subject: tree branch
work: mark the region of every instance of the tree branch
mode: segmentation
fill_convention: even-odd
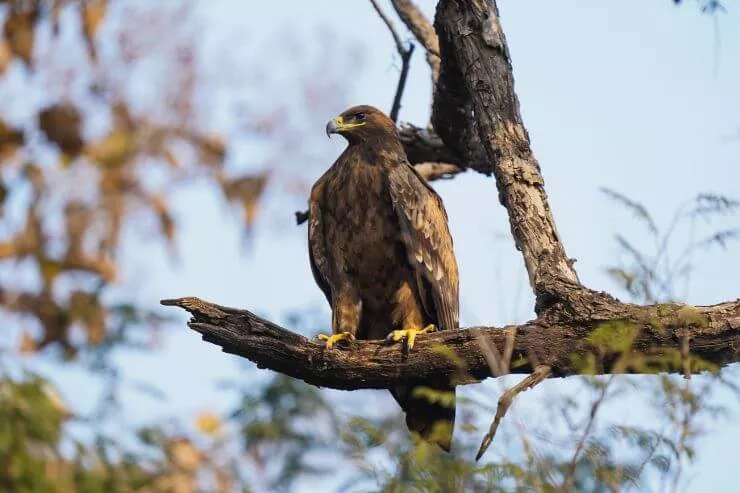
[[[403,95],[410,66],[410,62],[414,49],[414,45],[410,44],[407,50],[401,53],[402,62],[402,66],[396,91],[392,105],[391,111],[389,116],[394,123],[398,121],[398,116],[401,106],[402,97]]]
[[[378,15],[387,27],[393,38],[395,43],[398,54],[403,57],[407,51],[404,47],[403,43],[393,24],[388,17],[384,12],[379,5],[376,0],[370,0],[372,6]]]
[[[426,50],[426,58],[431,70],[433,83],[436,83],[439,76],[441,59],[440,59],[439,42],[433,26],[426,18],[419,8],[411,0],[392,0],[392,4],[401,19],[417,40]]]
[[[396,91],[389,116],[394,123],[397,122],[398,116],[400,110],[402,97],[404,90],[410,66],[410,62],[415,46],[410,43],[408,48],[404,48],[403,43],[393,24],[379,5],[376,0],[370,0],[371,4],[378,15],[387,27],[393,37],[397,51],[402,61],[402,66]]]
[[[348,390],[369,388],[386,389],[403,382],[422,381],[431,377],[447,376],[462,384],[475,383],[493,375],[478,338],[482,337],[501,354],[505,352],[509,332],[516,331],[512,354],[512,373],[531,373],[534,365],[548,365],[554,376],[568,376],[584,371],[572,355],[598,354],[602,362],[598,372],[634,372],[635,368],[625,367],[616,355],[607,353],[587,338],[603,323],[615,320],[634,325],[637,331],[630,351],[643,356],[659,357],[668,367],[660,370],[681,371],[681,331],[690,330],[692,355],[719,366],[740,360],[740,300],[704,307],[691,307],[673,304],[641,306],[620,303],[607,295],[582,289],[571,294],[566,304],[556,311],[548,310],[536,319],[515,327],[481,327],[439,332],[418,338],[412,351],[406,353],[399,344],[388,344],[383,341],[356,341],[349,350],[325,348],[324,344],[289,331],[248,311],[224,307],[193,298],[162,300],[163,305],[181,307],[191,313],[190,328],[202,334],[204,340],[220,346],[226,352],[247,358],[261,368],[267,368],[318,386]],[[588,309],[578,314],[582,306]]]
[[[556,279],[579,286],[577,275],[565,253],[549,206],[539,165],[531,150],[528,135],[523,125],[513,84],[513,74],[507,44],[500,24],[496,2],[489,0],[440,0],[436,13],[435,26],[439,37],[442,60],[442,68],[435,104],[439,109],[433,122],[447,144],[456,140],[463,146],[474,136],[454,132],[446,138],[437,120],[450,113],[449,107],[472,110],[480,141],[489,160],[493,165],[501,203],[507,208],[512,232],[517,248],[522,252],[530,281],[538,301],[538,309],[543,309],[560,295],[554,288],[560,285]],[[463,114],[459,119],[470,118],[470,114]],[[465,107],[468,99],[472,104],[472,108]],[[465,128],[463,124],[454,128]]]
[[[512,387],[504,391],[499,399],[496,413],[494,419],[490,425],[488,431],[482,440],[475,458],[477,462],[486,451],[494,438],[498,428],[502,420],[505,416],[515,397],[519,394],[532,388],[547,378],[551,373],[551,369],[546,366],[537,366],[534,370],[534,372]]]

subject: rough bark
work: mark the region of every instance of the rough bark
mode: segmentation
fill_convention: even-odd
[[[398,15],[417,40],[425,49],[432,76],[433,99],[431,123],[439,130],[439,137],[431,127],[425,130],[408,125],[399,130],[411,162],[439,161],[447,163],[454,163],[462,169],[470,168],[487,175],[492,173],[492,164],[481,145],[475,120],[472,114],[472,103],[466,89],[461,85],[444,86],[446,81],[454,81],[460,77],[443,76],[440,83],[440,73],[443,67],[440,52],[439,40],[433,25],[429,22],[419,8],[411,0],[391,0]],[[449,60],[444,65],[446,71],[455,70]],[[441,154],[438,158],[432,158],[430,154]]]
[[[465,152],[457,153],[447,146],[434,130],[421,128],[407,123],[403,123],[398,127],[399,135],[410,162],[414,164],[429,162],[436,162],[454,165],[462,171],[469,169],[488,175],[492,174],[492,167],[485,155],[477,155]]]
[[[547,283],[547,279],[561,279],[577,285],[578,278],[563,248],[547,199],[539,165],[532,152],[528,135],[523,125],[513,84],[513,75],[509,52],[499,19],[496,3],[489,0],[442,0],[438,3],[435,25],[439,37],[442,60],[442,70],[439,83],[438,98],[443,98],[443,92],[456,91],[452,98],[471,102],[480,139],[489,161],[493,163],[500,201],[508,211],[511,229],[517,248],[522,252],[530,281],[541,307],[549,302],[542,299],[557,295]],[[443,132],[437,122],[433,122],[438,132]]]
[[[572,309],[580,311],[579,304],[590,307],[585,316],[569,317],[560,315],[572,311],[548,311],[536,319],[521,325],[501,328],[481,327],[439,332],[418,338],[412,351],[405,351],[401,344],[389,344],[384,341],[356,341],[349,350],[325,348],[324,343],[301,336],[246,311],[214,305],[195,298],[163,300],[162,304],[184,308],[191,313],[190,328],[201,333],[204,340],[221,346],[225,352],[241,356],[254,362],[261,368],[271,369],[318,386],[347,390],[373,388],[385,389],[397,384],[440,375],[456,376],[460,384],[475,383],[493,375],[487,357],[487,345],[503,355],[511,344],[511,373],[530,373],[535,366],[549,365],[555,378],[583,372],[578,357],[593,353],[602,366],[596,369],[600,373],[631,371],[630,367],[620,366],[618,357],[588,338],[604,322],[619,320],[625,324],[633,324],[637,331],[629,353],[646,357],[664,356],[665,370],[681,371],[680,349],[683,339],[689,337],[691,354],[718,366],[740,360],[740,300],[707,307],[690,307],[672,304],[644,306],[619,303],[608,296],[584,290],[568,302]]]

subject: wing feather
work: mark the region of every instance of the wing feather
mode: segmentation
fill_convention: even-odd
[[[331,277],[327,253],[324,229],[324,224],[322,218],[323,189],[325,189],[321,180],[316,183],[311,192],[309,203],[308,240],[309,253],[311,269],[316,282],[325,295],[333,310],[332,294],[330,281]]]
[[[392,168],[388,175],[390,193],[400,223],[402,239],[406,247],[409,260],[419,277],[423,278],[427,284],[419,290],[431,292],[438,324],[441,329],[453,329],[459,327],[459,276],[453,249],[453,242],[449,231],[447,215],[442,200],[409,163],[405,162]]]

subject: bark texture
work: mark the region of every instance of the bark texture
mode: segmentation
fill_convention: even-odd
[[[548,202],[539,165],[532,152],[528,135],[522,123],[517,96],[514,91],[513,75],[509,52],[499,19],[496,3],[489,0],[443,0],[438,3],[435,25],[440,39],[440,48],[443,62],[438,91],[441,97],[456,87],[453,99],[468,100],[472,105],[480,141],[493,168],[501,202],[508,211],[511,229],[517,248],[522,252],[531,283],[539,302],[546,295],[554,294],[547,281],[554,278],[578,284],[578,278],[562,246]],[[435,121],[435,128],[441,133],[443,128]]]
[[[690,307],[672,304],[648,306],[621,304],[604,295],[602,301],[594,303],[589,292],[584,292],[585,299],[575,298],[571,301],[590,306],[585,317],[562,317],[559,311],[552,311],[522,325],[501,328],[483,327],[443,331],[417,338],[413,350],[407,353],[401,344],[389,344],[384,341],[355,341],[349,351],[338,348],[327,350],[322,342],[306,338],[259,317],[248,311],[218,306],[193,297],[162,301],[164,305],[182,307],[191,313],[190,328],[202,334],[204,340],[222,347],[223,351],[249,359],[259,367],[273,370],[318,386],[347,390],[372,388],[385,390],[393,385],[442,376],[455,376],[460,384],[475,383],[493,375],[489,360],[491,347],[499,354],[511,354],[511,373],[531,373],[535,366],[546,365],[552,368],[552,376],[561,377],[583,372],[581,362],[585,355],[594,355],[600,366],[596,370],[600,373],[631,371],[619,357],[621,353],[606,351],[600,342],[589,337],[602,323],[617,320],[634,327],[634,340],[627,354],[649,358],[663,357],[664,370],[680,371],[683,364],[680,355],[682,340],[689,337],[691,354],[719,366],[740,360],[740,300],[706,307]]]

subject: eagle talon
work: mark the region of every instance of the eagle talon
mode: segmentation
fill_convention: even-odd
[[[385,340],[397,342],[405,338],[408,351],[413,348],[416,336],[420,334],[424,334],[436,331],[436,328],[432,323],[423,329],[418,330],[416,329],[395,330],[389,333]]]
[[[342,333],[329,335],[323,334],[318,334],[318,339],[326,341],[326,348],[331,349],[336,342],[343,341],[351,342],[355,340],[354,335],[348,332],[344,332]]]

